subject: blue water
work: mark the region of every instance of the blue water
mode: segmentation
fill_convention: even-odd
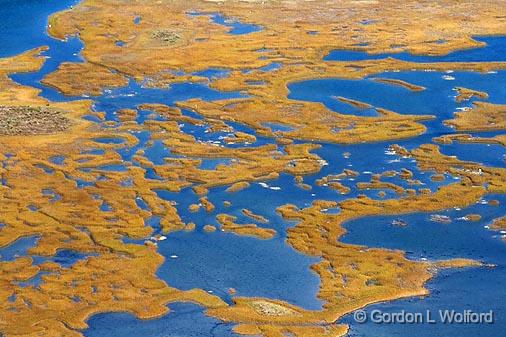
[[[32,256],[33,264],[38,265],[45,262],[53,262],[57,264],[62,268],[70,268],[77,262],[85,259],[91,256],[96,256],[97,254],[80,253],[80,252],[69,250],[58,250],[56,254],[53,256],[48,257],[44,256]],[[39,271],[35,276],[28,280],[19,282],[16,282],[16,284],[22,287],[31,287],[36,288],[40,286],[43,282],[42,276],[46,275],[51,274],[51,272]]]
[[[506,51],[505,36],[492,36],[488,37],[474,37],[474,40],[484,43],[483,47],[455,51],[446,55],[438,56],[414,55],[407,52],[371,54],[361,51],[339,50],[334,50],[325,56],[324,60],[329,61],[350,61],[373,60],[388,58],[389,57],[404,61],[425,63],[436,62],[467,62],[496,61],[501,62],[506,61]]]
[[[30,236],[26,237],[22,237],[8,245],[0,248],[0,261],[11,261],[21,256],[25,256],[28,250],[36,245],[38,238],[37,236]]]
[[[278,238],[271,240],[261,240],[218,232],[210,233],[205,233],[200,229],[192,233],[175,233],[168,236],[167,240],[158,243],[159,252],[165,256],[177,256],[177,258],[167,258],[156,274],[172,286],[184,290],[199,288],[209,291],[230,303],[231,299],[227,291],[231,287],[237,291],[236,295],[250,297],[257,296],[280,299],[310,309],[319,309],[322,303],[315,298],[320,279],[309,271],[309,266],[318,259],[309,259],[290,248],[285,247],[284,238]]]
[[[378,108],[382,108],[403,114],[430,115],[435,115],[439,120],[452,118],[453,114],[457,107],[471,106],[468,101],[458,105],[454,100],[456,93],[453,88],[461,86],[488,92],[489,96],[488,102],[495,103],[502,103],[506,94],[506,72],[502,71],[495,73],[483,74],[475,72],[455,72],[451,73],[415,71],[411,72],[388,72],[375,75],[362,80],[328,79],[308,80],[289,84],[288,88],[290,92],[288,98],[321,103],[331,110],[345,114],[364,115],[363,110],[353,107],[334,98],[338,96],[363,102]],[[426,90],[413,92],[403,87],[373,81],[372,78],[384,78],[404,80],[410,83],[426,87]],[[445,130],[438,122],[436,127],[438,132]],[[445,80],[443,76],[451,75],[455,80]]]
[[[95,99],[95,110],[106,112],[108,120],[116,120],[114,115],[117,110],[124,108],[134,108],[138,105],[146,103],[159,103],[168,105],[172,105],[178,101],[184,101],[193,98],[200,98],[204,100],[214,100],[244,97],[240,92],[222,92],[209,88],[207,85],[195,83],[177,83],[172,85],[166,89],[161,89],[147,88],[136,82],[131,80],[128,86],[109,90],[103,95]]]
[[[372,247],[382,247],[392,249],[400,249],[406,251],[409,257],[415,259],[426,258],[432,260],[462,257],[475,259],[490,263],[506,263],[506,246],[498,236],[496,232],[483,230],[485,226],[504,213],[504,207],[478,203],[460,210],[453,209],[428,213],[414,213],[405,215],[369,217],[350,221],[344,225],[347,232],[340,241]],[[449,223],[434,222],[430,220],[430,214],[435,214],[448,216],[453,220]],[[477,222],[460,219],[469,214],[481,214],[481,219]],[[502,206],[506,202],[506,198],[502,195],[489,195],[485,200],[498,199]],[[392,225],[392,220],[403,220],[406,224],[405,228]],[[374,236],[369,235],[374,232]]]
[[[260,26],[252,24],[242,23],[239,21],[225,17],[219,14],[216,14],[212,16],[213,23],[214,22],[231,28],[228,33],[235,35],[241,35],[253,33],[261,30]]]
[[[431,317],[436,318],[439,310],[454,310],[461,312],[466,309],[476,312],[483,312],[494,311],[494,324],[443,324],[439,321],[435,324],[380,324],[369,322],[362,324],[355,323],[351,315],[346,316],[342,321],[351,325],[349,337],[403,337],[407,336],[420,337],[441,337],[445,336],[466,337],[476,336],[481,337],[501,337],[506,328],[506,322],[504,314],[506,299],[504,288],[506,270],[503,264],[495,268],[476,268],[461,270],[452,270],[440,272],[437,277],[428,282],[427,287],[431,293],[428,297],[407,299],[386,303],[368,306],[365,311],[370,314],[374,310],[380,310],[387,313],[398,313],[404,310],[411,313],[424,313],[428,310],[432,313]]]
[[[240,21],[234,18],[229,18],[219,13],[209,13],[193,12],[189,12],[188,15],[193,16],[209,16],[212,21],[213,22],[220,25],[225,26],[230,28],[228,33],[232,35],[243,35],[253,33],[262,30],[262,27],[258,25],[240,22]]]
[[[34,256],[34,263],[39,264],[46,261],[50,261],[59,264],[63,268],[69,268],[77,262],[85,259],[90,256],[95,256],[98,254],[83,253],[71,250],[58,250],[56,254],[50,257],[46,257]]]
[[[41,191],[42,195],[48,197],[50,202],[55,202],[61,200],[61,195],[51,188],[46,188]]]
[[[164,337],[179,337],[186,336],[199,337],[218,336],[223,337],[238,336],[230,331],[232,327],[230,324],[224,324],[214,319],[205,316],[201,308],[192,304],[176,303],[168,306],[171,312],[159,319],[154,320],[142,321],[126,313],[100,314],[93,316],[88,322],[89,328],[83,333],[87,337],[114,337],[137,336]]]
[[[77,4],[78,0],[61,0],[57,1],[39,0],[0,0],[0,33],[0,57],[12,56],[33,48],[39,47],[44,45],[53,46],[63,46],[62,42],[50,38],[46,33],[47,20],[49,15],[67,8],[71,5]]]
[[[276,123],[262,123],[262,126],[269,128],[273,132],[282,131],[287,132],[293,130],[293,128],[282,124]]]
[[[213,170],[219,165],[230,165],[231,161],[230,159],[223,159],[220,158],[216,159],[202,159],[200,166],[199,164],[199,169],[208,170]]]
[[[207,197],[217,208],[208,214],[203,208],[195,213],[188,212],[188,205],[200,202],[189,187],[177,193],[160,190],[155,191],[160,198],[174,202],[182,221],[196,223],[196,231],[171,233],[166,240],[158,242],[158,250],[166,259],[156,274],[171,286],[181,289],[202,288],[231,303],[228,287],[236,289],[238,296],[261,296],[284,300],[308,309],[319,309],[322,303],[316,298],[320,279],[308,268],[319,259],[304,256],[285,244],[286,228],[295,224],[281,218],[275,211],[278,206],[288,203],[305,208],[318,199],[338,201],[364,194],[371,198],[380,199],[377,190],[357,190],[355,183],[369,181],[372,173],[408,168],[423,185],[434,191],[440,186],[458,181],[448,175],[442,183],[430,180],[431,172],[420,172],[413,160],[384,154],[391,143],[397,143],[410,149],[431,141],[431,137],[454,132],[441,124],[443,120],[451,118],[456,108],[469,107],[474,100],[457,104],[454,100],[456,85],[488,92],[490,103],[506,103],[506,71],[484,74],[472,72],[385,72],[362,80],[321,79],[289,84],[289,99],[322,103],[334,112],[370,116],[377,114],[375,108],[360,110],[336,100],[337,95],[403,114],[434,115],[434,120],[425,122],[428,132],[414,139],[343,146],[323,143],[315,153],[328,162],[318,173],[304,177],[304,182],[314,186],[310,191],[295,186],[293,176],[285,174],[263,186],[257,183],[239,192],[229,193],[222,187],[213,188]],[[403,308],[411,311],[450,307],[495,310],[504,317],[506,299],[503,287],[506,276],[505,246],[496,233],[483,228],[494,218],[504,214],[505,197],[493,195],[486,199],[500,199],[501,205],[495,207],[479,203],[466,209],[434,212],[451,216],[453,220],[449,225],[430,221],[430,214],[418,213],[399,216],[382,216],[359,219],[345,224],[348,233],[342,238],[345,243],[405,250],[411,259],[438,259],[454,257],[467,257],[499,265],[493,269],[478,268],[444,272],[429,282],[430,296],[423,299],[401,300],[367,307],[393,311]],[[15,81],[41,89],[41,96],[58,101],[72,100],[79,97],[65,97],[55,90],[41,85],[40,80],[63,62],[81,62],[82,42],[76,37],[69,37],[65,42],[53,40],[43,33],[48,14],[69,6],[74,1],[62,1],[56,4],[33,0],[0,1],[0,17],[6,18],[0,25],[0,56],[12,55],[41,45],[50,46],[45,55],[49,57],[40,72],[12,75]],[[159,319],[142,321],[126,313],[106,313],[93,316],[88,322],[90,328],[83,333],[88,337],[140,336],[159,337],[234,336],[229,325],[204,316],[200,307],[189,304],[176,303],[168,305],[172,312]],[[148,120],[163,120],[162,116],[136,108],[141,103],[160,103],[170,105],[192,98],[210,100],[244,97],[240,92],[218,92],[205,84],[179,83],[160,89],[147,88],[131,79],[126,87],[105,90],[101,96],[93,98],[95,111],[104,111],[106,121],[113,122],[112,130],[121,125],[115,112],[123,108],[138,109],[137,125],[141,126]],[[404,53],[373,55],[357,51],[332,51],[326,60],[354,60],[393,57],[413,62],[486,61],[505,60],[506,45],[504,37],[475,38],[486,43],[486,47],[454,52],[444,56],[421,56]],[[348,315],[343,321],[351,323],[351,335],[364,336],[499,336],[505,329],[503,320],[487,327],[426,326],[355,324]],[[124,164],[91,167],[83,171],[124,172],[132,165],[141,166],[131,158],[139,149],[156,166],[165,164],[165,158],[176,157],[160,140],[150,141],[150,131],[131,131],[139,142],[129,148],[123,138],[95,138],[95,142],[110,145],[123,158]],[[235,215],[238,223],[254,223],[240,212],[244,207],[269,219],[269,223],[257,226],[276,229],[277,235],[271,240],[260,240],[221,232],[205,233],[202,228],[207,224],[217,225],[216,215],[222,213]],[[442,153],[503,168],[506,149],[497,145],[455,143],[441,146]],[[327,187],[315,185],[315,180],[327,175],[340,173],[344,169],[357,170],[361,175],[339,181],[352,190],[343,196]],[[208,15],[216,23],[230,27],[229,33],[238,36],[259,31],[261,27],[226,18],[220,14],[191,14]],[[10,260],[23,255],[36,244],[37,237],[21,239],[0,250],[1,260]],[[228,132],[206,132],[206,125],[181,124],[181,130],[201,141],[220,141]],[[51,260],[67,268],[89,256],[80,252],[60,251]],[[412,92],[404,88],[372,81],[372,77],[400,79],[428,88],[420,92]],[[229,158],[201,158],[201,169],[212,170],[219,164],[231,165]],[[194,74],[212,80],[229,75],[226,69],[212,68]],[[160,233],[160,217],[145,218],[145,225]],[[480,222],[468,222],[457,219],[470,213],[482,214]],[[264,125],[280,133],[292,130],[287,125],[273,123]],[[144,167],[146,179],[162,180],[152,167]],[[249,146],[273,144],[273,139],[257,135],[257,141]],[[234,130],[255,134],[250,127],[230,122]],[[382,179],[407,188],[412,186],[398,177]],[[75,181],[77,189],[90,186],[95,182],[66,177]],[[147,203],[138,196],[135,201],[140,210],[150,211]],[[277,62],[254,71],[274,71],[282,67]],[[40,274],[22,286],[37,286],[43,281]],[[53,164],[65,166],[65,157],[47,158]],[[44,192],[54,203],[60,195],[47,188]],[[82,152],[94,155],[105,154],[104,150],[88,148]],[[409,224],[401,228],[390,225],[396,218]],[[201,116],[185,109],[182,114],[202,120]],[[99,207],[104,213],[112,210],[104,201]],[[89,120],[105,127],[98,118],[89,116]],[[140,244],[144,241],[125,238],[125,242]],[[398,198],[395,193],[386,190],[387,198]],[[132,181],[126,178],[121,184],[131,187]],[[474,134],[491,137],[499,132]],[[135,15],[133,22],[141,25],[142,19]],[[243,147],[243,144],[222,144],[228,147]],[[35,257],[36,264],[49,258]],[[233,205],[225,207],[223,201],[230,201]]]
[[[51,41],[43,44],[48,46],[49,50],[42,52],[41,55],[47,58],[39,72],[22,73],[9,75],[11,79],[20,84],[34,87],[41,90],[41,96],[53,101],[67,101],[74,98],[64,96],[52,88],[46,87],[40,83],[44,76],[56,70],[61,63],[68,62],[73,62],[78,63],[83,61],[80,55],[83,45],[79,38],[75,37],[68,37],[65,41],[61,41],[52,39]]]
[[[57,156],[50,157],[49,160],[52,163],[61,166],[63,163],[65,159],[65,156],[61,155],[57,155]]]
[[[221,78],[228,76],[228,75],[230,71],[226,69],[211,68],[206,70],[193,73],[193,75],[198,76],[206,77],[210,80]]]
[[[309,270],[309,266],[319,260],[303,256],[284,244],[283,221],[275,212],[276,205],[280,205],[279,200],[275,204],[269,195],[269,191],[281,198],[282,192],[261,188],[257,183],[247,189],[233,194],[224,191],[226,187],[218,188],[207,196],[216,208],[211,214],[202,209],[196,213],[191,213],[187,208],[194,203],[198,204],[198,199],[189,188],[178,193],[156,190],[159,197],[166,200],[175,200],[177,210],[183,221],[196,223],[197,227],[196,231],[191,233],[180,232],[169,235],[166,241],[158,242],[159,250],[164,256],[178,255],[176,259],[167,259],[157,274],[171,285],[182,289],[201,288],[212,291],[226,300],[231,300],[226,290],[231,287],[236,289],[239,296],[263,296],[282,299],[309,309],[317,309],[321,307],[321,302],[315,298],[320,280]],[[255,213],[272,219],[268,224],[257,225],[272,228],[278,231],[280,236],[272,240],[260,240],[221,232],[204,233],[202,227],[207,224],[218,225],[215,218],[216,214],[225,213],[237,216],[237,223],[250,223],[255,222],[241,214],[242,208],[247,208]],[[231,200],[233,204],[229,207],[222,206],[225,200]],[[302,293],[296,289],[306,289]]]

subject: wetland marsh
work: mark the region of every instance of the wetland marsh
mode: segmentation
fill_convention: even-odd
[[[253,336],[278,337],[399,336],[431,337],[443,331],[445,336],[499,336],[506,328],[505,266],[506,246],[499,220],[506,215],[506,155],[504,133],[506,126],[506,33],[501,0],[484,3],[464,1],[450,8],[429,1],[422,11],[417,2],[334,1],[324,2],[290,1],[66,1],[54,3],[22,0],[0,6],[0,43],[0,197],[0,336],[36,336]],[[352,315],[358,309],[389,312],[452,309],[494,310],[495,323],[477,326],[358,324]],[[405,24],[415,17],[433,24]]]

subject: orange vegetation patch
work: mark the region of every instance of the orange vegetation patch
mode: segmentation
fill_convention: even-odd
[[[450,120],[446,120],[445,124],[453,127],[459,131],[481,131],[504,130],[506,129],[506,105],[493,104],[482,102],[473,102],[473,108],[465,111],[460,111],[455,113],[455,118]]]
[[[109,69],[88,63],[64,63],[59,66],[57,71],[50,74],[42,80],[43,84],[56,88],[66,95],[83,96],[81,95],[97,96],[101,94],[103,88],[119,87],[127,85],[128,82],[126,78],[120,74],[111,72]],[[58,72],[63,72],[71,75],[63,78],[58,76]],[[77,81],[74,79],[80,79]]]
[[[472,98],[488,99],[488,94],[485,92],[478,91],[471,89],[461,87],[457,87],[453,90],[457,91],[457,94],[455,98],[455,101],[459,103],[465,101],[466,101]]]
[[[469,134],[449,134],[433,138],[433,141],[438,143],[449,144],[455,141],[461,143],[479,143],[494,144],[498,144],[506,147],[506,135],[498,135],[491,137],[476,137]]]
[[[200,289],[182,291],[172,288],[154,274],[164,259],[156,251],[157,238],[151,240],[152,229],[143,222],[157,215],[162,232],[194,230],[196,224],[182,222],[173,201],[163,200],[153,191],[163,189],[176,193],[188,187],[200,196],[200,206],[212,213],[214,205],[203,195],[216,186],[227,186],[230,193],[248,187],[250,182],[277,179],[281,173],[291,174],[301,186],[304,175],[317,173],[326,162],[312,152],[318,145],[294,143],[294,139],[340,143],[382,141],[412,137],[425,132],[422,122],[431,116],[403,115],[380,108],[376,117],[358,117],[331,112],[321,104],[289,100],[287,85],[296,80],[331,77],[358,78],[385,71],[401,70],[452,69],[485,71],[506,68],[504,63],[451,63],[415,64],[392,59],[351,62],[323,62],[323,55],[335,48],[356,49],[356,43],[369,43],[364,52],[404,51],[442,55],[456,49],[480,46],[469,36],[502,32],[504,24],[495,14],[504,8],[502,2],[454,3],[447,7],[438,2],[424,4],[422,11],[418,1],[359,2],[353,1],[294,1],[281,6],[276,2],[155,1],[84,0],[72,9],[55,14],[50,20],[49,34],[58,38],[77,33],[84,43],[84,64],[64,64],[43,81],[69,95],[97,94],[105,88],[125,85],[127,77],[158,87],[177,82],[209,82],[193,72],[221,66],[231,70],[228,77],[212,80],[209,85],[215,89],[244,91],[246,98],[209,102],[190,100],[178,103],[178,108],[149,104],[137,107],[159,113],[165,120],[150,120],[141,125],[135,123],[136,110],[124,110],[117,113],[123,125],[108,129],[83,121],[80,117],[91,112],[91,101],[51,102],[39,97],[36,89],[18,85],[7,78],[9,73],[36,71],[42,66],[41,47],[12,58],[0,59],[0,106],[55,109],[73,124],[55,135],[0,136],[0,146],[13,156],[0,155],[2,184],[0,188],[1,214],[0,248],[22,237],[36,236],[40,239],[27,253],[50,257],[63,249],[91,254],[68,268],[48,263],[36,267],[28,256],[0,264],[0,332],[6,336],[80,336],[89,316],[103,312],[129,312],[142,319],[159,317],[167,312],[167,302],[190,301],[205,307],[208,315],[236,324],[236,333],[274,337],[290,334],[300,337],[340,336],[346,333],[347,326],[333,324],[340,316],[370,303],[426,294],[425,283],[438,268],[476,266],[478,262],[459,259],[440,262],[408,261],[402,252],[339,243],[345,221],[367,216],[435,211],[471,205],[487,193],[506,193],[505,170],[443,156],[433,144],[410,151],[395,146],[396,153],[416,159],[421,170],[461,177],[461,182],[445,186],[435,192],[419,189],[395,199],[381,201],[360,197],[339,202],[317,201],[303,209],[284,204],[277,211],[286,219],[298,221],[288,232],[287,243],[301,253],[320,259],[311,267],[321,280],[318,296],[324,303],[322,310],[310,311],[270,298],[235,298],[232,306]],[[205,142],[181,131],[181,122],[205,127],[210,132],[221,131],[232,132],[226,121],[245,123],[260,135],[275,137],[278,143],[255,147],[230,147]],[[125,163],[115,149],[138,144],[132,131],[151,131],[147,146],[158,140],[178,157],[168,157],[161,166],[151,162],[141,149],[133,155],[132,163]],[[477,102],[474,109],[448,123],[460,128],[476,126],[485,130],[501,128],[502,107]],[[243,40],[228,33],[228,28],[211,22],[207,16],[189,16],[188,11],[215,12],[263,27]],[[223,230],[263,239],[272,238],[277,232],[254,224],[238,225],[233,217],[224,213],[217,216]],[[349,171],[320,181],[343,192],[348,191],[338,180],[355,174]],[[41,271],[45,271],[40,288],[22,287],[15,282],[33,278]],[[236,132],[222,143],[253,143],[254,136]],[[208,170],[200,168],[203,159],[229,158],[230,162]],[[275,61],[283,64],[279,70],[264,72],[257,69]],[[93,139],[97,137],[122,139],[121,144],[101,144]],[[286,125],[290,131],[272,131],[265,123]],[[100,168],[105,165],[125,165],[125,171],[108,171]],[[183,116],[182,107],[197,112],[202,118]],[[161,180],[146,178],[146,169],[152,169]],[[57,166],[49,158],[64,155],[64,162]],[[420,19],[421,24],[405,25],[414,16]],[[144,244],[125,243],[124,239],[145,240]],[[135,202],[141,198],[148,207],[142,210]],[[324,213],[324,209],[338,208],[338,214]],[[106,202],[112,210],[104,212],[99,207]],[[448,41],[442,45],[433,41],[441,37]],[[135,16],[143,18],[139,24],[132,23]],[[103,154],[90,153],[90,149],[103,150]],[[243,213],[260,221],[254,213]],[[380,184],[378,177],[369,187]],[[429,18],[434,25],[422,24]],[[375,24],[364,25],[366,18]],[[250,84],[261,80],[265,85]],[[80,189],[77,182],[87,182]]]
[[[443,55],[453,50],[479,46],[479,42],[472,39],[471,35],[501,33],[501,21],[490,13],[502,9],[500,1],[470,7],[467,3],[452,4],[452,16],[448,15],[448,7],[427,3],[421,12],[417,2],[390,0],[387,6],[378,2],[341,1],[337,2],[297,1],[281,6],[274,2],[204,1],[200,0],[160,2],[154,0],[131,3],[121,2],[121,11],[116,10],[119,0],[95,1],[85,0],[70,10],[58,13],[51,17],[50,34],[58,38],[77,33],[86,45],[82,53],[88,64],[75,66],[81,69],[98,68],[87,72],[89,91],[98,92],[100,88],[124,84],[124,76],[129,76],[148,85],[162,87],[175,82],[203,82],[208,80],[193,73],[211,68],[231,69],[229,76],[211,81],[210,85],[215,89],[243,91],[252,98],[240,100],[229,100],[216,104],[190,101],[182,102],[180,106],[190,108],[208,119],[235,121],[252,126],[258,134],[288,139],[298,139],[342,143],[373,142],[417,136],[426,130],[420,122],[428,116],[405,116],[382,110],[377,117],[361,117],[335,113],[316,103],[290,101],[286,97],[288,83],[299,80],[330,77],[359,78],[380,72],[398,70],[454,69],[482,71],[505,68],[505,63],[436,63],[432,64],[412,63],[391,59],[344,62],[326,62],[321,59],[332,49],[357,49],[357,44],[366,42],[367,46],[359,49],[372,53],[406,51],[418,54]],[[192,13],[216,13],[258,25],[263,28],[243,38],[229,34],[228,28],[212,22],[207,15],[188,15]],[[81,71],[66,66],[47,76],[47,80],[67,94],[84,92],[79,83]],[[274,133],[264,126],[265,123],[279,123],[294,130]],[[431,29],[425,24],[406,25],[404,21],[414,16],[432,21]],[[420,90],[421,87],[400,81],[383,79],[391,84],[401,85],[411,90]],[[265,72],[257,70],[273,62],[283,64],[279,70]],[[464,29],[457,13],[472,14],[473,20],[467,20]],[[94,76],[113,69],[115,75]],[[143,18],[139,24],[132,22],[135,16]],[[116,41],[124,41],[122,48],[116,45]],[[436,43],[437,39],[445,39],[445,44]],[[365,19],[375,24],[363,25]],[[434,27],[446,27],[435,32]]]
[[[397,79],[379,78],[373,78],[372,80],[379,83],[382,83],[394,85],[402,87],[412,91],[421,91],[425,90],[425,87],[406,82],[406,81],[401,80]]]
[[[225,214],[219,214],[216,218],[219,223],[220,223],[222,231],[236,233],[234,234],[245,236],[251,236],[260,239],[269,239],[273,238],[276,233],[276,231],[272,229],[259,227],[254,224],[238,224],[234,222],[237,219],[233,216]]]

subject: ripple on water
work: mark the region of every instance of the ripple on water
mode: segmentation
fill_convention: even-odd
[[[309,270],[309,265],[318,261],[298,253],[284,243],[284,238],[276,238],[272,240],[262,240],[222,233],[206,233],[198,231],[192,233],[174,233],[158,244],[160,253],[166,256],[177,256],[177,258],[167,259],[157,272],[158,276],[172,286],[184,290],[199,288],[212,292],[230,303],[231,297],[226,290],[233,287],[237,292],[236,296],[258,296],[278,299],[310,309],[317,309],[321,308],[321,302],[315,298],[319,285],[319,278]]]

